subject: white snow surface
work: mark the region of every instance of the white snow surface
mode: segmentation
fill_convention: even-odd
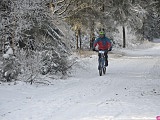
[[[13,55],[13,51],[12,48],[9,48],[6,53],[7,54],[8,54],[11,55],[9,54]]]
[[[3,54],[3,58],[7,59],[8,57],[9,59],[9,54]]]
[[[84,54],[76,55],[79,59],[76,61],[78,62],[74,67],[73,73],[70,78],[64,79],[46,79],[52,82],[52,85],[31,85],[19,82],[15,85],[13,83],[7,84],[1,83],[0,88],[0,120],[156,120],[156,116],[160,116],[160,48],[160,43],[147,43],[136,49],[129,50],[129,49],[118,50],[114,50],[109,53],[109,65],[107,69],[107,73],[103,76],[99,76],[98,71],[97,65],[98,65],[97,61],[98,57],[96,52],[89,52]]]

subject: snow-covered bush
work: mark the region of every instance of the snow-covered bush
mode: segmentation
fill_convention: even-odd
[[[21,51],[17,52],[16,56],[20,64],[20,69],[21,71],[18,77],[18,79],[22,81],[29,82],[32,84],[33,82],[37,82],[39,81],[38,78],[42,75],[47,75],[45,74],[54,75],[58,75],[62,77],[66,75],[67,75],[67,71],[68,71],[72,63],[69,63],[65,55],[66,54],[59,54],[59,53],[52,50],[50,50],[40,51],[42,52],[29,50],[28,51],[24,50],[19,50]]]
[[[48,10],[48,6],[45,5],[50,2],[39,0],[32,1],[24,0],[17,0],[10,2],[7,0],[2,0],[0,3],[2,3],[5,5],[0,5],[1,10],[1,6],[8,6],[9,9],[4,9],[5,17],[0,10],[0,12],[2,25],[1,23],[0,26],[1,26],[0,31],[4,35],[0,37],[1,39],[1,43],[8,41],[11,47],[7,51],[3,56],[5,61],[12,56],[16,58],[12,59],[12,63],[16,61],[19,63],[19,68],[20,70],[17,75],[19,80],[30,82],[33,83],[37,76],[41,74],[53,74],[60,73],[65,76],[69,65],[67,59],[69,55],[71,43],[70,44],[71,36],[69,33],[69,28],[66,28],[67,24],[65,24],[62,20],[55,16]],[[8,66],[7,68],[11,68],[14,70],[17,66],[13,64],[4,62],[4,66]],[[11,72],[5,72],[10,70],[8,69],[4,71],[4,75],[8,76],[7,74],[11,75]],[[19,43],[23,41],[23,47],[19,45]],[[10,55],[11,52],[15,52],[14,55]],[[18,50],[16,46],[18,42],[19,47],[18,45]],[[11,43],[8,38],[10,37]],[[10,36],[7,36],[8,32]],[[11,48],[15,50],[11,51]]]
[[[11,60],[9,60],[7,61],[4,62],[3,72],[2,70],[3,76],[7,82],[14,80],[12,79],[16,80],[20,71],[19,67],[19,63],[17,61]]]
[[[66,75],[67,70],[70,68],[70,64],[65,55],[65,53],[63,54],[59,54],[57,51],[57,53],[54,51],[46,51],[42,52],[42,60],[43,66],[41,70],[42,74],[46,74],[49,73],[54,74],[61,73],[62,75]]]
[[[29,50],[19,50],[18,52],[17,50],[16,57],[18,59],[20,66],[20,73],[18,77],[18,79],[22,81],[29,82],[32,84],[36,78],[40,73],[41,65],[42,67],[41,62],[41,57],[40,53],[35,51]]]
[[[4,54],[9,56],[3,60],[2,71],[1,69],[2,75],[2,77],[6,79],[1,79],[8,82],[14,80],[16,80],[18,76],[18,75],[20,72],[20,65],[18,61],[16,60],[15,56],[7,54]]]
[[[6,42],[4,47],[3,62],[1,71],[1,75],[2,79],[0,80],[4,81],[2,80],[7,81],[11,81],[13,79],[17,79],[17,77],[19,73],[19,65],[18,61],[17,61],[15,56],[13,54],[13,50],[8,42]],[[4,78],[6,79],[3,79]]]

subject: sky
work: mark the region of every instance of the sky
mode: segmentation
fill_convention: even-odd
[[[160,116],[160,102],[159,104],[160,96],[160,51],[160,43],[155,42],[155,43],[146,42],[146,43],[133,49],[120,49],[122,50],[114,49],[109,54],[109,65],[107,68],[107,72],[105,75],[99,76],[98,71],[98,57],[96,52],[89,51],[85,51],[78,54],[74,53],[72,57],[77,57],[77,64],[74,65],[69,78],[64,79],[53,79],[50,77],[43,77],[43,80],[50,81],[50,85],[39,84],[35,84],[31,85],[19,81],[8,83],[0,83],[0,120],[156,120],[156,116]]]

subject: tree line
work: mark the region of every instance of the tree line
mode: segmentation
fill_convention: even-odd
[[[160,4],[159,0],[55,0],[13,0],[1,0],[0,3],[0,51],[4,56],[2,68],[1,72],[2,76],[9,80],[18,76],[24,77],[26,81],[32,81],[39,73],[44,75],[49,73],[52,74],[61,73],[63,77],[63,75],[67,74],[68,68],[69,70],[74,62],[68,60],[68,57],[71,53],[72,49],[81,49],[84,35],[89,35],[89,48],[92,48],[92,45],[95,38],[95,33],[98,33],[98,31],[103,30],[108,34],[110,39],[112,39],[114,44],[118,44],[113,38],[113,33],[117,32],[117,26],[121,26],[123,35],[123,41],[124,42],[120,43],[122,47],[126,47],[126,28],[129,27],[135,34],[139,39],[143,41],[144,39],[151,40],[160,36]],[[7,52],[11,50],[12,48],[12,52]]]
[[[159,26],[160,11],[159,13],[160,4],[158,0],[105,0],[61,0],[59,4],[55,4],[55,15],[56,14],[63,18],[65,18],[65,21],[70,24],[75,32],[76,39],[77,43],[77,48],[79,47],[78,45],[78,41],[80,41],[80,49],[81,47],[81,35],[82,33],[86,34],[86,29],[88,33],[89,31],[90,37],[90,47],[92,47],[92,43],[94,39],[94,32],[102,29],[111,34],[115,31],[117,26],[121,26],[122,27],[123,35],[123,41],[122,46],[126,48],[126,27],[132,28],[132,31],[134,31],[135,35],[139,36],[141,40],[147,39],[148,40],[153,40],[153,38],[155,38],[159,37],[159,32],[160,24]],[[61,8],[59,11],[56,8]]]

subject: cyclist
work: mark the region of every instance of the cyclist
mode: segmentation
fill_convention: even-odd
[[[98,50],[104,50],[105,52],[105,65],[107,68],[108,64],[108,51],[111,51],[111,43],[110,39],[106,37],[104,31],[100,31],[99,34],[99,38],[96,39],[93,44],[93,51],[95,51],[95,47],[98,46]],[[99,53],[99,57],[100,59],[100,55]]]

